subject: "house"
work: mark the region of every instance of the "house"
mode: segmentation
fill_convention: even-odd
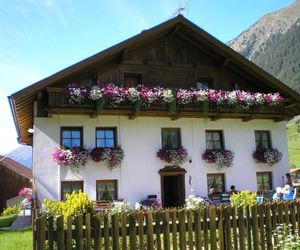
[[[32,170],[12,159],[5,156],[0,156],[0,214],[6,208],[7,200],[18,196],[19,191],[24,187],[31,187],[32,175]]]
[[[156,195],[166,207],[182,205],[186,196],[192,193],[206,197],[210,191],[219,193],[229,190],[231,185],[235,185],[237,189],[262,190],[270,190],[282,185],[282,178],[288,170],[288,158],[286,128],[287,119],[300,113],[300,96],[281,82],[249,61],[185,18],[180,15],[167,21],[69,67],[13,94],[9,98],[13,115],[21,143],[33,146],[33,176],[38,199],[62,200],[69,191],[81,189],[93,200],[110,199],[125,199],[133,204],[148,195]],[[85,166],[75,170],[65,166],[62,158],[60,166],[54,161],[52,156],[56,146],[62,144],[66,147],[79,147],[91,150],[96,147],[100,148],[95,157],[99,161],[85,160]],[[182,159],[178,167],[172,167],[157,157],[157,152],[164,147],[174,148],[177,153],[181,146],[188,152],[187,157],[184,150],[180,152]],[[115,148],[121,146],[125,155],[120,167],[109,169],[103,159],[103,148]],[[253,152],[260,148],[266,149],[277,148],[277,161],[273,164],[259,164],[253,158]],[[219,157],[217,162],[226,154],[231,162],[234,153],[232,166],[220,166],[208,161],[216,161],[216,152],[224,152]],[[99,88],[92,88],[96,101],[86,99],[90,92],[85,88],[100,84],[106,88],[105,98],[100,99],[104,91]],[[163,90],[166,100],[156,100],[153,104],[151,98]],[[248,96],[246,101],[241,96],[237,102],[237,93]],[[195,101],[202,94],[209,99]],[[252,105],[254,97],[256,103],[263,98],[262,104]],[[154,86],[160,86],[164,89],[152,90]],[[138,84],[146,86],[142,91]],[[225,101],[233,96],[234,101]],[[207,89],[223,90],[213,92]],[[263,93],[253,97],[253,93]],[[118,87],[106,84],[115,83]],[[65,88],[74,83],[73,87]],[[198,89],[193,92],[190,88]]]

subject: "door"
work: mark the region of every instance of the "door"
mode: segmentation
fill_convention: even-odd
[[[162,198],[162,203],[163,207],[180,207],[184,205],[185,199],[185,189],[184,178],[184,174],[180,174],[174,175],[163,175],[161,176]]]

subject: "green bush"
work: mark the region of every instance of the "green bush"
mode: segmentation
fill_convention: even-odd
[[[234,207],[238,207],[241,206],[243,207],[253,205],[256,203],[256,193],[252,193],[248,190],[242,190],[241,192],[234,194],[231,195],[230,198],[231,205]]]
[[[86,194],[80,191],[78,192],[73,191],[71,194],[67,194],[66,196],[66,200],[64,201],[60,201],[44,200],[42,205],[45,210],[46,215],[58,216],[63,215],[65,220],[69,215],[73,216],[77,216],[81,214],[93,213],[94,212],[93,203],[88,197]]]
[[[16,214],[17,215],[21,212],[22,208],[22,205],[20,204],[15,204],[15,205],[8,207],[3,211],[2,215],[4,216]]]
[[[12,214],[10,215],[0,216],[0,228],[12,226],[10,225],[16,220],[17,216],[16,214]]]

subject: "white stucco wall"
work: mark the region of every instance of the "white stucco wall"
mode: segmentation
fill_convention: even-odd
[[[64,180],[84,180],[84,190],[92,200],[96,200],[96,180],[109,179],[118,179],[118,198],[124,198],[132,204],[150,194],[156,194],[161,198],[161,188],[159,170],[166,165],[156,157],[156,153],[161,147],[161,128],[166,127],[181,128],[182,145],[187,149],[192,162],[185,163],[182,167],[186,169],[185,182],[186,196],[193,190],[196,195],[207,196],[207,173],[225,173],[225,181],[227,191],[233,183],[238,190],[245,189],[256,191],[256,172],[263,171],[273,171],[273,187],[282,186],[283,182],[282,178],[288,170],[288,161],[286,127],[286,122],[275,123],[269,120],[254,120],[247,122],[243,122],[239,119],[221,119],[213,122],[209,119],[189,118],[183,118],[173,121],[169,118],[139,117],[135,120],[131,120],[124,116],[100,116],[95,119],[85,116],[72,116],[62,115],[49,118],[35,117],[34,122],[33,167],[33,171],[39,199],[60,199],[60,182]],[[83,143],[89,149],[95,148],[95,127],[117,127],[118,139],[118,144],[122,146],[125,153],[125,158],[120,168],[111,171],[102,163],[95,163],[90,160],[88,164],[77,173],[71,171],[67,169],[58,167],[53,161],[51,155],[55,146],[60,143],[60,130],[61,126],[83,126]],[[223,130],[225,144],[225,148],[234,151],[235,155],[233,167],[219,170],[214,165],[205,163],[201,157],[206,147],[204,132],[209,129]],[[271,167],[256,164],[252,158],[252,154],[255,148],[254,130],[271,130],[272,147],[279,149],[283,154],[283,160],[275,166]],[[189,183],[190,175],[192,178],[190,186]]]

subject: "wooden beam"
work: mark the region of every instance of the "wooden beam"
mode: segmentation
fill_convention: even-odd
[[[214,115],[216,116],[211,116],[210,120],[211,118],[211,121],[216,121],[220,119],[221,118],[220,115]]]
[[[123,49],[116,58],[117,62],[117,63],[122,64],[124,62],[125,58],[128,53],[128,50],[127,49]]]
[[[251,115],[249,116],[247,116],[242,118],[242,122],[247,122],[252,120],[255,118]]]
[[[228,57],[227,58],[223,58],[225,59],[220,63],[219,70],[221,70],[225,68],[228,64],[230,60]]]
[[[170,32],[166,34],[166,37],[169,39],[173,37],[180,29],[180,26],[178,25],[172,29],[171,30]]]
[[[287,117],[283,116],[281,117],[279,117],[272,120],[275,122],[279,122],[287,120]]]
[[[198,43],[187,37],[187,36],[180,32],[178,32],[177,35],[183,39],[190,43],[199,49],[206,54],[214,58],[215,59],[220,60],[220,57],[215,54],[216,53],[211,52],[209,48],[207,49],[204,48],[204,46],[202,46]]]

